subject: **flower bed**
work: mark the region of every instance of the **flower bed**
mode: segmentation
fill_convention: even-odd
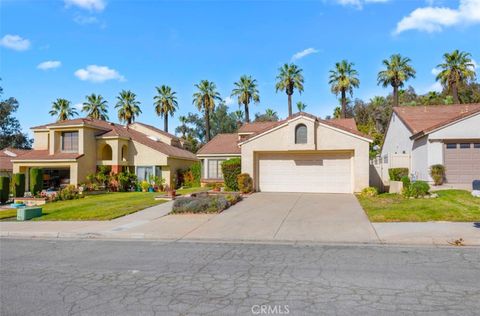
[[[217,213],[221,212],[231,206],[235,204],[242,199],[241,195],[237,193],[221,194],[215,194],[205,192],[201,193],[195,194],[189,197],[184,197],[176,199],[173,205],[171,214],[177,214],[192,213],[196,214],[203,213]]]

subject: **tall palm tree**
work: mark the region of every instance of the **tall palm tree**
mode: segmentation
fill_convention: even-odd
[[[300,101],[299,100],[296,104],[297,108],[299,112],[304,112],[305,108],[306,110],[307,105],[304,103]]]
[[[193,94],[193,104],[196,105],[199,110],[204,112],[205,118],[205,128],[206,142],[210,141],[210,113],[214,111],[215,107],[215,101],[221,101],[220,94],[216,90],[216,84],[207,80],[201,80],[199,84],[195,84],[195,87],[199,90]]]
[[[60,121],[67,120],[77,115],[78,115],[78,113],[75,108],[71,107],[71,102],[65,99],[59,98],[57,100],[52,103],[52,109],[48,112],[52,116],[57,116],[57,120]]]
[[[346,114],[347,98],[346,93],[348,92],[353,97],[353,88],[358,88],[360,83],[358,76],[358,72],[353,68],[354,64],[347,61],[347,60],[343,60],[335,64],[335,69],[330,70],[329,83],[331,86],[331,91],[336,95],[341,94],[341,116],[346,119]]]
[[[95,119],[104,120],[109,120],[107,106],[108,108],[107,102],[101,95],[97,95],[93,93],[86,97],[86,102],[83,103],[82,111],[87,113],[87,117]]]
[[[154,98],[155,111],[157,115],[164,118],[164,131],[168,133],[168,115],[173,116],[178,107],[176,92],[172,91],[171,87],[164,85],[160,87],[156,87],[157,94]]]
[[[290,64],[285,64],[279,68],[279,73],[277,77],[276,88],[277,93],[280,90],[285,91],[288,97],[288,111],[290,117],[292,114],[292,96],[296,88],[300,93],[303,91],[304,78],[302,72],[304,71],[296,65],[292,63]]]
[[[475,71],[475,66],[471,58],[471,54],[466,52],[460,52],[459,50],[455,50],[451,53],[445,53],[443,56],[444,62],[436,66],[443,70],[437,75],[436,80],[441,82],[441,84],[451,92],[455,104],[461,103],[458,94],[458,90],[461,85],[468,83],[469,80],[474,80],[476,76]]]
[[[403,57],[399,54],[395,54],[391,56],[390,55],[390,59],[386,59],[382,62],[386,69],[379,72],[377,77],[377,81],[380,86],[380,84],[384,87],[391,85],[393,88],[393,92],[394,106],[399,106],[399,98],[398,91],[399,87],[403,87],[405,81],[411,78],[415,78],[416,71],[414,69],[410,64],[411,60],[407,57]]]
[[[252,100],[255,104],[256,103],[260,102],[259,92],[257,88],[257,81],[250,76],[244,75],[240,77],[240,80],[234,83],[235,87],[232,92],[231,97],[235,96],[238,97],[238,103],[239,105],[243,104],[245,108],[245,122],[250,123],[249,112],[249,104]]]
[[[128,90],[122,90],[117,98],[117,103],[115,108],[118,108],[118,116],[119,120],[127,123],[127,125],[131,124],[140,113],[142,112],[139,106],[140,102],[136,100],[136,94]]]
[[[176,131],[182,134],[181,138],[184,139],[186,138],[186,135],[189,130],[189,127],[187,126],[188,120],[189,119],[185,116],[181,116],[183,115],[179,116],[179,121],[181,124],[177,127]]]

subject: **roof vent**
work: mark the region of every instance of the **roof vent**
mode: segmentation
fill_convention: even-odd
[[[154,141],[159,142],[160,140],[160,139],[154,136],[150,135],[149,134],[148,138]]]

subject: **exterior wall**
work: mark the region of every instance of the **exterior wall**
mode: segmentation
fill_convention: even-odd
[[[168,158],[168,165],[166,166],[162,166],[162,177],[166,179],[166,183],[172,188],[176,187],[175,186],[174,180],[175,180],[177,170],[180,169],[185,169],[192,165],[195,161],[172,158]]]
[[[161,141],[170,145],[172,145],[172,138],[165,135],[142,125],[133,123],[134,124],[129,125],[129,128],[133,129],[144,134],[154,136],[158,138]]]
[[[198,155],[198,157],[201,161],[202,167],[202,173],[201,177],[202,179],[202,183],[213,182],[220,182],[218,181],[214,181],[212,180],[219,180],[223,181],[223,179],[211,179],[212,181],[208,181],[211,178],[208,178],[208,161],[211,160],[226,160],[234,158],[241,158],[241,155],[237,154],[224,154],[222,155]]]
[[[384,156],[388,154],[408,154],[412,152],[413,142],[410,138],[412,134],[394,112],[390,120],[388,129],[385,137],[381,155]]]
[[[456,123],[445,127],[430,134],[429,138],[432,139],[480,139],[480,113],[472,117],[467,118]]]
[[[166,155],[137,142],[134,141],[129,143],[134,145],[133,146],[129,146],[128,151],[128,161],[132,163],[133,165],[138,166],[153,166],[151,165],[163,166],[168,164],[168,159],[167,155]]]
[[[242,171],[250,174],[254,179],[256,189],[258,189],[257,168],[257,153],[267,151],[299,152],[328,151],[353,151],[352,165],[353,173],[353,188],[356,193],[369,185],[369,142],[352,135],[342,130],[333,128],[323,124],[310,124],[311,120],[301,117],[288,123],[290,124],[273,130],[259,137],[241,145]],[[308,138],[316,140],[314,144],[306,149],[302,145],[297,148],[291,144],[292,138],[291,133],[295,131],[290,127],[291,123],[295,125],[303,122],[308,127]]]
[[[428,159],[428,135],[414,141],[412,155],[412,168],[411,172],[417,180],[429,181],[428,168],[429,164]]]
[[[50,134],[48,130],[44,131],[35,131],[34,134],[34,138],[33,149],[36,150],[48,150],[49,148],[49,134]]]

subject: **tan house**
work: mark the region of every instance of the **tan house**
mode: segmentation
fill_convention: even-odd
[[[221,181],[222,176],[220,168],[221,162],[232,157],[241,157],[242,165],[242,171],[250,174],[254,180],[255,191],[272,192],[301,192],[346,193],[358,192],[369,185],[369,145],[372,141],[369,137],[359,132],[353,119],[324,120],[310,114],[301,112],[279,122],[267,122],[251,123],[243,125],[236,134],[224,134],[218,135],[198,151],[197,156],[202,162],[203,167],[202,182]]]
[[[77,185],[86,181],[86,176],[95,172],[99,166],[108,166],[114,174],[127,169],[136,174],[139,180],[148,180],[150,175],[156,176],[166,179],[167,184],[173,185],[174,177],[177,169],[187,167],[198,160],[195,155],[182,148],[182,143],[177,137],[147,124],[137,123],[125,126],[100,120],[85,118],[79,118],[33,127],[34,139],[33,149],[23,155],[12,160],[14,174],[20,172],[28,174],[29,168],[35,167],[44,168],[44,187],[46,188],[69,184]]]

